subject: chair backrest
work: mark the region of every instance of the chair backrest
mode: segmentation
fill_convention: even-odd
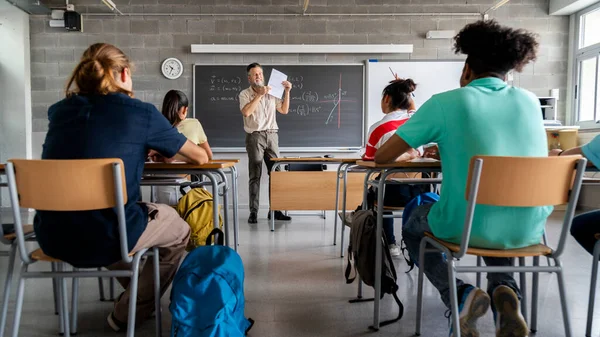
[[[580,156],[529,157],[474,156],[471,160],[468,179],[470,183],[473,177],[475,162],[479,159],[483,160],[476,203],[487,205],[525,207],[557,205],[567,204],[569,200],[569,195],[576,172],[576,166]],[[466,197],[468,200],[472,185],[467,183]]]
[[[112,208],[116,208],[122,259],[127,262],[132,261],[128,251],[124,205],[127,201],[126,184],[124,172],[124,165],[121,159],[115,158],[105,159],[57,160],[29,160],[17,159],[9,160],[6,170],[17,239],[21,258],[26,263],[32,263],[24,244],[24,236],[19,208],[31,208],[42,211],[86,211]]]
[[[14,167],[20,206],[40,210],[63,211],[81,211],[111,208],[117,206],[113,170],[113,164],[119,164],[121,168],[123,203],[127,202],[126,184],[124,174],[124,167],[122,159],[111,159],[59,160],[24,160],[18,159],[10,160]]]
[[[453,256],[460,259],[467,251],[475,208],[476,204],[499,206],[528,207],[558,205],[568,204],[563,221],[563,226],[557,247],[553,252],[553,256],[558,256],[562,253],[569,228],[573,218],[587,161],[580,156],[530,157],[475,156],[471,159],[466,190],[467,207],[460,251]]]

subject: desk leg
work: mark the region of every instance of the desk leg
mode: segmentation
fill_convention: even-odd
[[[273,211],[272,207],[269,207],[270,209],[270,218],[271,231],[274,232],[275,230],[275,224],[274,209]],[[277,163],[276,163],[272,166],[271,173],[275,172],[275,171],[283,164],[279,162]],[[271,182],[269,178],[269,189],[271,188]],[[271,199],[270,201],[269,199],[269,206],[271,206]],[[269,196],[271,195],[270,190],[269,192]]]
[[[336,245],[337,231],[339,204],[339,189],[340,185],[341,171],[345,165],[346,164],[342,163],[338,166],[337,170],[336,179],[336,192],[334,212],[334,232],[333,245]]]
[[[383,211],[377,211],[377,221],[375,237],[376,237],[375,273],[375,275],[381,275],[382,269],[382,241],[381,239],[382,235],[383,215]],[[374,330],[378,330],[380,321],[380,306],[381,284],[381,277],[376,277],[374,287],[374,311],[373,324],[370,328]],[[384,200],[384,195],[385,183],[387,176],[386,172],[383,172],[378,184],[377,197],[379,207],[383,210]]]
[[[210,181],[211,183],[213,194],[213,218],[214,228],[219,228],[219,198],[218,194],[219,192],[219,185],[215,176],[213,172],[207,172],[206,175]]]
[[[344,256],[345,244],[344,246],[345,236],[345,229],[346,225],[345,220],[347,209],[346,210],[347,196],[347,176],[350,166],[348,163],[344,168],[342,175],[343,184],[342,203],[342,217],[343,215],[341,230],[341,235],[340,240],[341,244],[340,253],[340,257],[343,258]]]
[[[234,237],[234,250],[237,251],[239,244],[239,227],[238,204],[238,188],[237,183],[238,185],[237,175],[238,175],[236,167],[232,165],[231,170],[232,178],[231,183],[231,187],[233,203],[233,215]]]
[[[229,232],[230,226],[229,215],[227,207],[229,206],[228,201],[228,196],[229,192],[228,183],[226,176],[222,170],[219,170],[219,174],[223,182],[223,209],[224,225],[225,245],[230,247]]]

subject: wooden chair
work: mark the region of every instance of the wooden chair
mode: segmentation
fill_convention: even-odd
[[[587,161],[579,156],[549,157],[505,157],[475,156],[471,161],[466,192],[467,206],[463,234],[460,245],[441,240],[428,232],[421,242],[419,256],[420,263],[418,284],[416,334],[420,335],[422,316],[423,286],[423,272],[424,254],[429,253],[445,253],[449,276],[453,332],[460,337],[460,330],[456,281],[456,273],[505,272],[533,273],[531,325],[532,332],[537,328],[537,306],[538,272],[552,272],[557,274],[558,283],[566,337],[572,336],[566,299],[565,283],[560,259],[574,214]],[[517,207],[530,207],[568,204],[563,221],[560,238],[555,249],[539,244],[518,249],[498,250],[468,246],[476,204]],[[533,266],[509,266],[505,267],[471,266],[459,266],[454,263],[467,254],[478,256],[518,258],[523,262],[525,257],[533,257]],[[540,256],[547,256],[554,262],[554,266],[539,266]]]
[[[15,225],[16,239],[22,263],[18,279],[18,285],[13,332],[13,337],[18,336],[24,294],[25,278],[51,278],[58,281],[59,305],[65,337],[70,335],[66,278],[74,278],[74,287],[72,307],[73,324],[76,328],[77,298],[77,279],[85,277],[131,277],[131,298],[128,318],[127,337],[134,337],[139,270],[140,260],[146,254],[153,256],[156,326],[156,335],[160,337],[161,331],[159,262],[158,248],[144,249],[130,255],[127,244],[126,223],[124,206],[127,200],[124,166],[121,159],[91,159],[87,160],[10,160],[6,168],[10,197]],[[47,255],[40,249],[29,253],[24,244],[25,237],[20,214],[20,207],[49,211],[84,211],[115,208],[117,213],[121,257],[123,261],[131,264],[131,270],[86,271],[75,268],[71,271],[66,271],[64,267],[66,263]],[[29,266],[37,261],[49,262],[52,266],[52,272],[28,271]]]

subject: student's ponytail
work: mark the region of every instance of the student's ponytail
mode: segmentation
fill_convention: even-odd
[[[84,53],[79,63],[74,70],[66,86],[66,97],[77,94],[97,94],[104,95],[119,92],[127,95],[133,97],[133,93],[121,87],[115,78],[125,69],[131,69],[132,65],[126,55],[119,49],[112,45],[104,43],[98,43],[89,47]],[[75,84],[75,88],[71,87]]]
[[[391,99],[390,105],[394,109],[410,110],[414,105],[412,98],[412,93],[417,89],[417,84],[413,80],[409,78],[410,79],[400,79],[392,81],[390,83],[383,91],[384,96],[388,95]]]
[[[183,120],[179,116],[179,112],[182,107],[188,107],[189,103],[186,95],[182,91],[176,90],[170,90],[165,96],[163,102],[162,109],[162,113],[173,126],[175,126]]]

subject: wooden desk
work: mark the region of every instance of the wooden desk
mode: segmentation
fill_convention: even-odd
[[[280,163],[285,162],[286,164],[293,163],[301,163],[314,164],[325,163],[323,164],[330,163],[354,163],[361,159],[357,158],[335,158],[315,157],[303,158],[301,157],[297,158],[293,157],[289,158],[281,157],[283,158],[271,158],[271,161]]]
[[[384,201],[384,195],[383,193],[384,185],[391,184],[437,184],[441,183],[441,179],[387,179],[395,173],[416,172],[441,172],[441,164],[439,161],[433,162],[426,161],[408,162],[399,162],[387,164],[378,164],[373,161],[356,161],[357,166],[366,169],[367,173],[364,181],[363,210],[366,204],[366,197],[369,186],[373,186],[377,188],[377,204],[383,209]],[[373,327],[379,330],[380,320],[380,306],[381,284],[381,278],[377,277],[375,280],[374,291],[374,300]],[[382,269],[382,240],[376,240],[375,275],[381,275]],[[375,237],[381,237],[383,224],[383,211],[377,212],[377,224]],[[379,180],[370,180],[370,176],[375,173],[380,173]],[[362,297],[362,288],[359,282],[358,298]],[[342,253],[343,251],[343,240],[344,236],[342,235]],[[342,226],[342,232],[345,226]]]
[[[373,161],[368,161],[358,160],[355,165],[367,168],[386,169],[394,168],[403,169],[409,169],[412,171],[424,170],[429,173],[431,168],[436,169],[441,169],[441,161],[429,161],[407,162],[397,162],[386,164],[378,164]]]
[[[209,180],[213,190],[213,219],[216,229],[219,225],[219,194],[223,197],[224,210],[223,214],[224,222],[225,242],[229,247],[229,218],[227,209],[228,203],[228,195],[231,190],[232,194],[233,204],[232,210],[233,212],[234,238],[234,248],[236,252],[239,244],[238,198],[237,193],[237,172],[235,165],[237,160],[212,160],[206,164],[200,165],[181,163],[146,163],[144,167],[144,174],[177,174],[206,176]],[[228,170],[232,177],[230,187],[228,184],[224,169]],[[222,188],[222,194],[218,191]],[[152,184],[151,180],[148,184]]]
[[[222,169],[231,167],[236,165],[235,163],[230,161],[211,161],[207,163],[202,165],[198,165],[185,163],[146,163],[144,166],[144,172],[148,172],[154,170],[158,170],[164,173],[164,170],[202,170],[200,171],[209,170]]]
[[[334,229],[334,245],[336,244],[337,224],[337,212],[339,208],[340,177],[340,172],[348,165],[354,164],[359,158],[342,158],[307,157],[303,158],[271,158],[271,161],[275,162],[271,170],[270,198],[271,214],[271,231],[275,230],[274,210],[326,210],[330,209],[335,210]],[[333,172],[326,171],[320,172],[280,172],[276,170],[286,164],[339,164],[337,171],[336,188],[334,193],[332,184],[333,180]],[[356,189],[356,196],[361,189]],[[295,191],[292,193],[288,192],[291,190]],[[358,177],[357,182],[362,178]],[[335,199],[332,198],[335,192]]]

